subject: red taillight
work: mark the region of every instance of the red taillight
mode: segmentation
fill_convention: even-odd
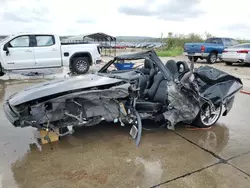
[[[201,46],[201,51],[204,52],[205,50],[205,46]]]
[[[248,50],[240,50],[236,52],[239,53],[246,53],[246,54],[250,51]]]
[[[222,54],[223,53],[229,52],[227,50],[223,50]]]

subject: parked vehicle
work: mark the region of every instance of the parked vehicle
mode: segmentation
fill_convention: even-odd
[[[250,63],[250,43],[243,43],[245,44],[240,44],[226,49],[223,51],[221,59],[228,65],[232,65],[234,63]]]
[[[193,70],[193,63],[190,69],[186,62],[179,62],[169,61],[164,65],[154,51],[150,51],[118,56],[111,60],[100,69],[98,73],[71,77],[52,81],[33,86],[10,96],[4,103],[4,110],[7,117],[12,124],[17,127],[25,127],[30,126],[45,130],[56,131],[56,129],[68,128],[68,131],[62,134],[56,133],[60,136],[73,133],[74,127],[88,126],[92,126],[104,121],[118,123],[132,127],[130,133],[135,140],[138,146],[141,136],[143,119],[148,119],[158,122],[163,122],[168,129],[173,129],[178,122],[183,122],[195,125],[201,127],[208,127],[214,125],[220,117],[223,104],[225,108],[223,116],[227,115],[233,104],[235,94],[242,88],[242,83],[240,79],[212,67],[206,66]],[[144,61],[144,65],[133,69],[117,70],[112,64],[119,62],[134,61],[140,59]]]
[[[2,76],[6,71],[13,70],[34,69],[58,67],[65,66],[69,66],[70,70],[78,74],[83,74],[89,71],[90,66],[101,60],[99,48],[97,44],[79,43],[61,43],[59,36],[51,34],[44,34],[24,33],[26,34],[13,35],[6,38],[0,42],[0,71]]]
[[[239,44],[239,42],[231,38],[209,38],[203,43],[186,43],[184,46],[184,55],[189,57],[190,62],[192,59],[195,63],[199,58],[202,59],[206,59],[208,63],[214,64],[217,60],[217,58],[221,58],[221,55],[224,49],[235,45]]]

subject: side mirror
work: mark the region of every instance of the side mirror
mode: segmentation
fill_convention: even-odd
[[[6,43],[3,48],[3,51],[8,51],[8,43]]]
[[[9,51],[8,46],[9,48],[9,43],[6,43],[3,48],[3,51],[7,51],[6,52],[7,57],[9,55]]]

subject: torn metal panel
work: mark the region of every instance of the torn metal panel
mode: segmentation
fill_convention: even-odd
[[[105,90],[91,90],[74,93],[63,96],[53,99],[44,102],[36,105],[31,106],[31,111],[30,109],[31,116],[20,117],[20,122],[25,124],[26,121],[34,121],[38,124],[46,123],[49,119],[51,122],[60,120],[65,118],[65,112],[67,112],[66,116],[69,116],[71,113],[71,117],[79,115],[83,113],[81,117],[87,119],[91,117],[100,117],[108,121],[112,121],[120,116],[120,107],[119,103],[115,99],[119,98],[121,99],[126,97],[129,95],[128,90],[129,85],[127,82],[126,84],[115,86]],[[51,105],[50,109],[47,109],[47,105]],[[74,119],[73,117],[72,123]]]
[[[60,96],[62,96],[68,93],[79,92],[79,91],[89,89],[95,87],[109,85],[114,85],[124,81],[119,79],[106,77],[93,74],[89,74],[89,75],[71,77],[69,78],[65,78],[51,81],[33,86],[21,91],[14,95],[10,97],[9,102],[11,105],[16,106],[33,100],[40,99],[44,97],[49,98],[54,98]]]
[[[163,113],[165,119],[169,121],[170,122],[168,126],[169,129],[174,130],[174,126],[179,122],[184,121],[192,121],[196,117],[200,110],[198,101],[196,101],[193,97],[188,95],[189,94],[177,87],[177,85],[173,82],[169,82],[168,87],[168,102],[169,100],[168,110]]]
[[[197,78],[195,81],[199,87],[199,91],[202,96],[210,100],[214,103],[216,104],[223,103],[226,98],[230,97],[240,90],[243,86],[242,87],[242,82],[240,79],[220,70],[207,66],[202,66],[195,70],[194,74]]]

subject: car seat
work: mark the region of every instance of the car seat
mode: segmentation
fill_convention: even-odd
[[[168,92],[167,87],[167,81],[164,77],[161,72],[158,72],[154,77],[152,86],[144,91],[145,100],[143,100],[137,101],[136,105],[136,109],[140,112],[157,112],[161,110],[163,105],[167,103]]]
[[[147,88],[151,87],[153,80],[154,76],[157,72],[157,70],[154,64],[151,60],[147,59],[145,59],[144,63],[144,67],[139,70],[144,74],[145,74],[145,75],[147,79],[147,84],[146,88]]]
[[[179,79],[180,81],[182,77],[188,72],[190,72],[190,69],[187,63],[188,62],[183,61],[179,61],[176,63],[179,74]]]
[[[175,61],[174,60],[171,60],[167,61],[165,65],[170,72],[172,76],[175,81],[178,80],[179,80],[179,75],[178,68]]]
[[[190,72],[190,70],[188,64],[184,61],[178,61],[177,63],[173,60],[169,60],[165,65],[171,73],[174,80],[177,81],[181,80],[184,75],[188,72]]]

